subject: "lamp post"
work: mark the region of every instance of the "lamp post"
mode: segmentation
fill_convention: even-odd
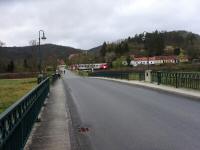
[[[142,40],[144,44],[144,48],[145,47],[145,43],[146,37],[147,32],[145,31],[144,30]],[[148,49],[147,59],[148,71],[149,69],[149,51]]]
[[[39,52],[40,56],[39,65],[39,70],[41,75],[42,71],[42,58],[40,48],[41,39],[44,40],[46,40],[45,34],[43,30],[39,30]],[[42,38],[40,34],[40,33],[42,32]]]

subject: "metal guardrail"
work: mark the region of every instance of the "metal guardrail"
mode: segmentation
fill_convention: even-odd
[[[132,80],[141,80],[139,81],[145,80],[145,76],[144,72],[93,72],[95,73],[90,73],[90,76],[101,77],[115,78],[119,79]]]
[[[25,145],[30,133],[33,126],[36,120],[44,102],[49,92],[49,88],[50,84],[49,82],[49,78],[48,78],[43,81],[35,88],[18,101],[1,114],[0,115],[0,150],[22,150]]]
[[[158,72],[153,72],[152,70],[151,75],[151,81],[152,83],[155,82],[159,84],[158,81]]]
[[[160,84],[173,86],[177,88],[185,88],[196,89],[200,90],[200,73],[196,73],[180,72],[152,72],[152,82],[154,82],[158,83],[158,85]]]
[[[177,88],[186,88],[200,90],[200,73],[182,72],[164,72],[160,71],[154,72],[155,71],[151,72],[151,82],[153,83],[157,83],[158,85],[162,84],[165,85],[173,86]],[[90,76],[101,77],[115,78],[120,79],[133,80],[137,80],[141,81],[145,80],[145,73],[143,72],[113,72],[110,71],[106,72],[98,72],[90,73]]]

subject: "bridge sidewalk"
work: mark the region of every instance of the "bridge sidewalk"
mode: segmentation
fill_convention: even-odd
[[[25,148],[25,150],[69,150],[71,149],[70,145],[70,141],[68,127],[68,120],[69,122],[65,105],[66,101],[66,98],[63,85],[62,80],[59,80],[55,82],[55,83],[51,88],[51,90],[49,98],[46,103],[44,108],[41,113],[41,122],[36,123],[29,139]]]
[[[200,97],[200,92],[196,90],[188,89],[180,88],[170,87],[172,86],[159,85],[152,83],[144,82],[144,81],[128,80],[124,80],[111,78],[97,77],[91,77],[94,78],[103,79],[108,80],[117,81],[119,82],[131,84],[144,87],[153,89],[158,90],[159,90],[171,93],[178,94],[184,96],[190,97],[192,98],[199,99]]]

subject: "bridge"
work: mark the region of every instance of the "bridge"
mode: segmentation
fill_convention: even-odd
[[[200,112],[200,104],[199,100],[200,96],[199,89],[200,85],[199,74],[195,74],[183,73],[185,74],[159,72],[133,73],[94,73],[91,78],[78,76],[68,70],[65,75],[51,86],[49,96],[49,79],[45,80],[19,102],[10,108],[0,116],[0,143],[1,149],[9,150],[12,149],[32,149],[36,150],[45,149],[81,149],[85,150],[96,149],[123,150],[121,149],[132,150],[167,150],[171,149],[180,150],[195,150],[200,149],[200,120],[199,116]],[[34,124],[38,117],[37,116],[41,111],[40,121]],[[150,75],[151,81],[147,83],[142,80],[149,80]],[[133,81],[134,78],[141,81]],[[39,99],[37,103],[36,99]]]

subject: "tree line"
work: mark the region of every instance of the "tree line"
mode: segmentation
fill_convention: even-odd
[[[143,40],[144,34],[145,33],[137,34],[133,37],[130,37],[127,39],[130,44],[131,45],[137,47],[139,45],[141,46],[138,48],[143,49],[142,48],[147,52],[142,54],[144,55],[148,55],[153,56],[158,55],[156,56],[162,55],[166,55],[166,51],[165,50],[167,46],[169,46],[173,47],[173,53],[170,54],[177,54],[177,53],[180,49],[184,50],[185,55],[187,55],[192,58],[199,58],[200,56],[200,36],[191,32],[183,31],[173,31],[169,32],[163,31],[157,31],[157,30],[151,33],[146,33],[145,40]],[[134,52],[134,47],[133,50]]]
[[[29,42],[31,50],[31,55],[27,58],[22,59],[22,60],[11,59],[5,58],[5,54],[6,52],[3,48],[5,45],[5,43],[1,41],[0,42],[0,72],[11,72],[9,73],[16,72],[22,72],[20,71],[27,72],[25,71],[32,72],[36,72],[38,69],[36,54],[36,41],[34,40],[32,40]]]
[[[86,63],[91,63],[106,62],[110,64],[111,65],[117,65],[121,64],[122,61],[126,61],[128,65],[130,64],[132,57],[131,59],[130,55],[141,56],[149,56],[172,55],[185,55],[190,56],[188,57],[192,59],[200,57],[200,36],[196,34],[190,32],[184,31],[173,31],[169,32],[165,31],[159,31],[155,30],[157,31],[137,34],[132,37],[129,37],[125,39],[115,42],[110,43],[105,41],[102,45],[96,52],[100,52],[98,53],[81,53],[69,61],[69,64]]]
[[[137,34],[133,37],[129,37],[126,39],[122,40],[119,42],[108,43],[104,42],[100,50],[100,57],[102,57],[104,61],[113,64],[111,65],[116,64],[121,65],[121,62],[126,61],[129,66],[131,60],[130,55],[141,56],[151,56],[172,55],[181,55],[181,56],[185,55],[189,56],[190,59],[200,59],[200,36],[191,32],[183,31],[173,31],[169,32],[165,31],[159,31],[155,30],[157,31],[151,32],[145,32],[138,34]]]
[[[41,45],[41,48],[39,52],[38,43],[35,41],[37,40],[33,40],[29,42],[29,46],[19,47],[7,47],[3,45],[0,48],[0,73],[5,72],[12,72],[12,68],[10,64],[14,63],[14,67],[13,72],[38,72],[40,67],[40,60],[42,60],[41,62],[41,66],[42,70],[56,70],[56,68],[58,64],[58,59],[62,59],[65,61],[70,54],[75,53],[77,53],[81,50],[69,47],[51,44],[47,44]]]

